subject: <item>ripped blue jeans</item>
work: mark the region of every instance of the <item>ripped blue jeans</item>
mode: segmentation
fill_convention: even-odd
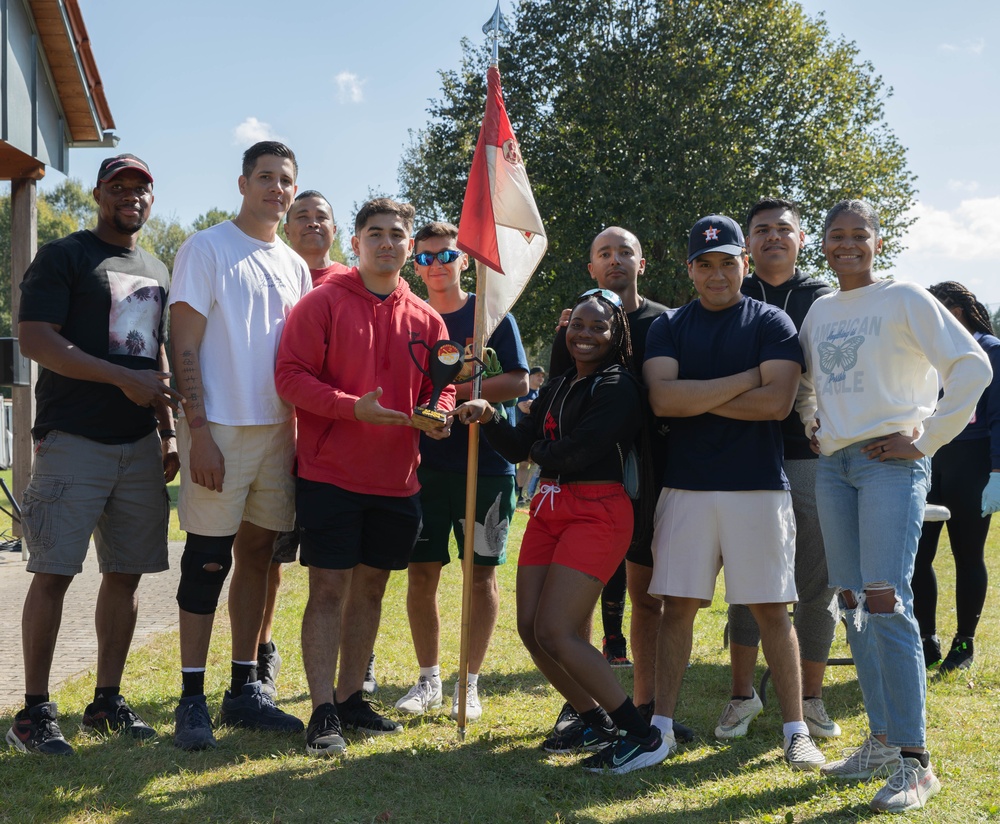
[[[925,745],[925,712],[926,678],[918,626],[914,616],[911,581],[930,478],[930,459],[881,461],[871,460],[859,450],[869,441],[861,441],[819,459],[816,487],[817,507],[826,550],[830,584],[838,589],[847,625],[847,633],[872,734],[886,734],[888,745],[919,748]],[[870,613],[866,602],[865,587],[873,592],[895,590],[895,611]],[[849,591],[858,605],[852,609],[844,598],[844,591]]]

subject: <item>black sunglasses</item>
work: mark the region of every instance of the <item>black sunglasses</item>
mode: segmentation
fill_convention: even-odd
[[[458,259],[462,253],[458,250],[448,249],[437,253],[421,252],[414,255],[414,262],[422,266],[430,266],[436,258],[441,263],[446,265],[451,263]]]

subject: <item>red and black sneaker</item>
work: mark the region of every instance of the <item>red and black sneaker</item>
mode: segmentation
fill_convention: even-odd
[[[94,732],[104,735],[120,734],[143,740],[155,737],[155,730],[138,716],[127,704],[122,695],[116,695],[102,703],[92,702],[85,710],[81,725],[82,729],[87,732]]]
[[[14,722],[6,736],[7,743],[23,752],[32,752],[48,755],[71,755],[74,749],[68,744],[61,731],[57,722],[57,706],[55,702],[46,702],[27,709],[22,709],[15,717]]]
[[[616,668],[630,668],[633,666],[627,655],[625,639],[619,635],[610,635],[604,637],[602,644],[602,650],[605,657],[611,667]]]

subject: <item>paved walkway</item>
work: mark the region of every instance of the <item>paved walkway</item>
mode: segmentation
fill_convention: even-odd
[[[49,690],[54,692],[62,683],[96,667],[97,643],[94,621],[96,598],[100,582],[95,550],[92,545],[82,573],[77,576],[70,587],[65,600],[62,624],[55,651]],[[23,703],[24,679],[21,633],[21,617],[24,598],[32,577],[26,570],[19,552],[0,552],[0,621],[6,629],[4,635],[13,646],[8,657],[9,674],[0,684],[0,710],[19,706]],[[171,542],[169,548],[170,569],[161,573],[143,576],[139,588],[139,613],[132,648],[142,645],[158,633],[176,628],[178,621],[178,607],[175,599],[182,542]]]

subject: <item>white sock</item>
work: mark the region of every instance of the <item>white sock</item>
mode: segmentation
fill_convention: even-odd
[[[657,728],[663,736],[673,735],[673,719],[662,715],[653,715],[650,725]]]
[[[477,685],[478,681],[479,674],[470,672],[467,677],[468,685]]]
[[[793,722],[788,722],[783,724],[783,731],[785,742],[785,746],[787,747],[793,735],[799,733],[809,735],[808,725],[804,721],[797,721]]]
[[[429,667],[420,667],[420,675],[433,680],[440,681],[440,664]]]

